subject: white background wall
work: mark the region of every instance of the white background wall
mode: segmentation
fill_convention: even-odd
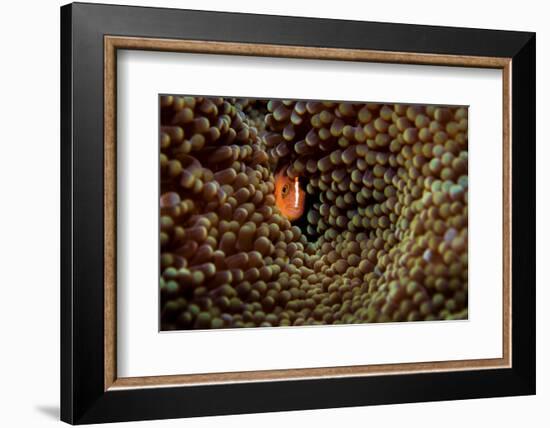
[[[26,1],[3,1],[0,16],[0,208],[0,425],[8,427],[41,427],[58,425],[59,387],[59,71],[59,6],[64,3],[58,0]],[[544,303],[549,301],[550,253],[548,249],[550,208],[545,184],[550,182],[548,135],[542,133],[548,118],[550,31],[545,2],[532,0],[487,2],[464,0],[460,2],[395,0],[375,2],[351,0],[300,2],[295,0],[257,1],[240,0],[194,1],[147,0],[123,2],[129,4],[288,15],[533,31],[537,31],[537,123],[537,199],[537,324],[538,395],[533,397],[507,398],[279,413],[151,422],[140,423],[140,426],[178,427],[385,426],[431,427],[498,426],[502,428],[526,425],[533,427],[549,426],[550,384],[549,354],[550,350],[550,315]]]

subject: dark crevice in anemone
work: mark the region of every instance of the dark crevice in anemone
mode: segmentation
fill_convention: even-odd
[[[292,223],[293,226],[297,226],[301,231],[303,235],[307,238],[308,242],[315,243],[319,236],[317,233],[313,234],[309,233],[308,229],[308,225],[315,226],[308,222],[308,214],[310,210],[314,209],[314,204],[320,202],[318,193],[312,194],[306,192],[305,200],[304,211],[303,215]],[[308,177],[304,176],[300,176],[299,179],[301,189],[305,190],[307,185]]]

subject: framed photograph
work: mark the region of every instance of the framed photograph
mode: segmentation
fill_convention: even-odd
[[[61,8],[61,231],[61,420],[75,424],[535,394],[535,37],[533,33],[75,3]]]

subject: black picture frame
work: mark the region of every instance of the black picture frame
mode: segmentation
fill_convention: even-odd
[[[77,424],[338,407],[535,394],[535,43],[535,33],[259,15],[76,3],[61,7],[61,420]],[[501,57],[512,59],[512,225],[512,367],[504,369],[438,372],[376,376],[151,388],[104,391],[104,256],[104,174],[104,109],[104,35],[340,48],[435,54]]]

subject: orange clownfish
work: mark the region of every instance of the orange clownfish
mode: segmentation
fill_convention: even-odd
[[[305,198],[305,193],[300,184],[298,177],[291,179],[284,172],[286,168],[282,168],[275,176],[275,202],[277,207],[286,218],[290,221],[296,220],[302,216],[304,212]]]

